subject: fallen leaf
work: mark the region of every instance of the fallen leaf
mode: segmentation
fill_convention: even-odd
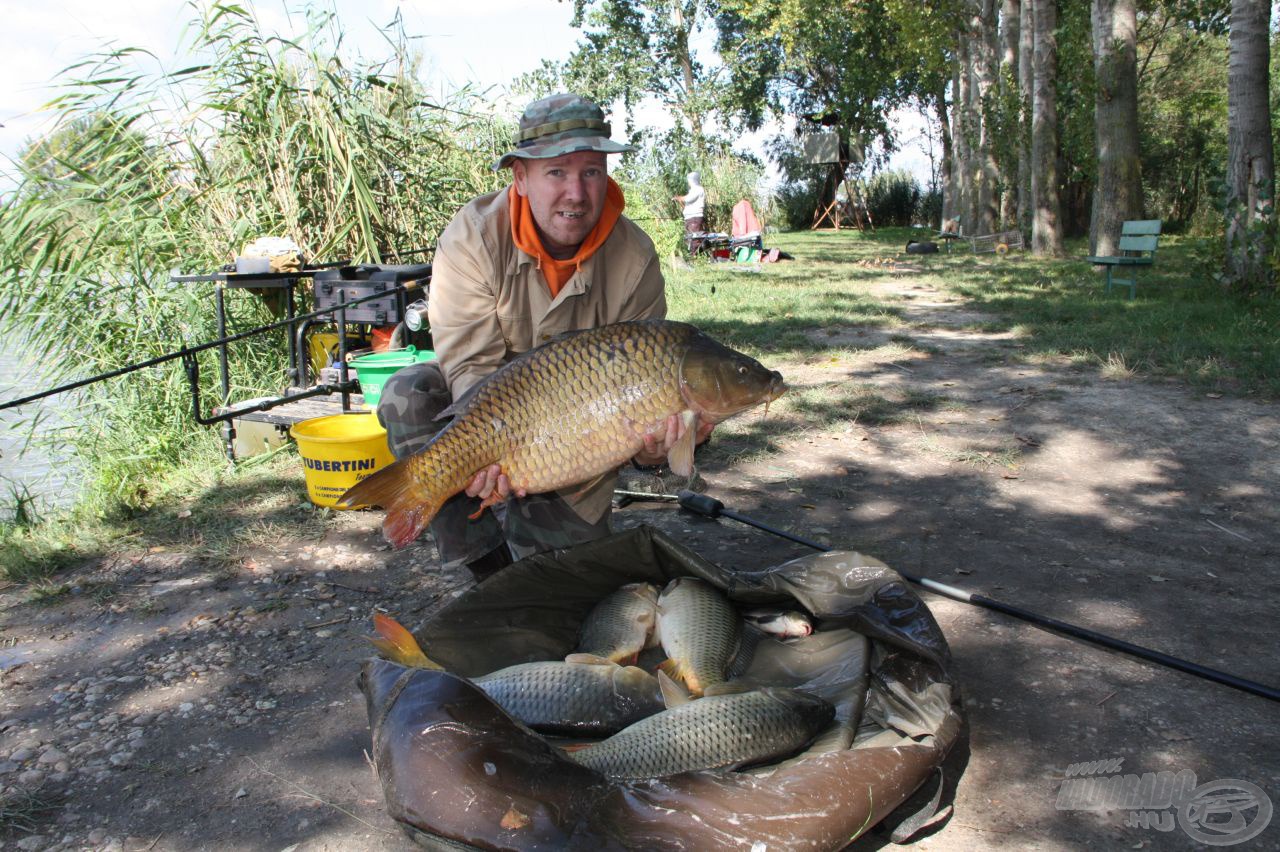
[[[812,510],[816,509],[816,506],[812,504],[801,504],[801,508],[806,509]]]
[[[1148,575],[1150,580],[1153,582],[1166,582],[1167,578],[1157,575]]]
[[[531,821],[529,817],[522,813],[513,806],[504,814],[500,822],[500,826],[504,829],[509,830],[514,830],[523,828],[529,825]]]
[[[189,509],[183,509],[177,513],[177,518],[182,519],[188,518],[192,516],[192,511]]]
[[[1161,730],[1157,732],[1165,741],[1174,742],[1188,741],[1194,739],[1192,736],[1175,730]]]
[[[834,467],[832,472],[836,475],[841,476],[848,475],[849,472],[847,468],[838,465]]]
[[[1212,392],[1205,395],[1211,399],[1218,399],[1222,398],[1222,393],[1212,393]]]
[[[1028,446],[1037,447],[1035,446],[1040,446],[1040,442],[1036,439],[1016,434],[1014,434],[1015,439]]]
[[[956,574],[965,575],[969,575],[973,573],[970,569],[960,568],[956,568],[955,571]]]
[[[1005,479],[1014,480],[1019,479],[1019,475],[1011,473],[1006,473],[1001,476]]]

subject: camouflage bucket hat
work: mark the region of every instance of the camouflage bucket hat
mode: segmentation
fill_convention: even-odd
[[[605,121],[602,109],[587,98],[569,94],[556,94],[534,102],[526,108],[520,120],[518,137],[514,140],[515,149],[503,155],[493,166],[494,171],[509,166],[514,159],[541,159],[552,158],[579,151],[596,151],[608,154],[635,151],[634,147],[609,140],[611,125]]]

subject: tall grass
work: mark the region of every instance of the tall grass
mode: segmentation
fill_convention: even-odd
[[[903,170],[893,170],[879,173],[860,183],[865,202],[876,226],[908,226],[921,216],[922,191],[918,182],[910,172]]]
[[[344,55],[338,23],[331,15],[312,15],[303,37],[290,41],[264,31],[246,6],[214,4],[194,7],[181,71],[151,70],[144,52],[127,47],[93,55],[65,70],[48,107],[59,119],[53,132],[30,146],[8,170],[15,187],[0,206],[0,332],[45,359],[57,379],[100,372],[215,336],[211,284],[171,284],[172,272],[210,272],[232,259],[244,243],[260,235],[290,235],[313,260],[387,261],[410,249],[430,245],[461,202],[501,183],[488,167],[511,133],[466,91],[440,103],[426,98],[403,33],[393,26],[386,33],[390,59],[373,64]],[[176,362],[85,389],[74,435],[57,439],[74,447],[90,477],[90,503],[145,505],[164,470],[193,459],[219,463],[213,432],[192,425],[183,371]],[[278,392],[284,380],[281,340],[260,338],[236,346],[232,363],[232,398]],[[227,292],[232,331],[260,324],[272,316],[264,301],[242,289]],[[218,398],[213,357],[204,357],[203,394],[208,402]]]

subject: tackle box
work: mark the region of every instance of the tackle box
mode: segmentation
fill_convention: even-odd
[[[346,302],[380,293],[386,293],[385,297],[372,300],[346,309],[346,322],[368,323],[380,326],[393,325],[402,321],[404,304],[426,297],[432,264],[388,265],[364,264],[325,270],[316,273],[313,280],[315,310],[337,307],[340,292]],[[417,282],[420,286],[420,292],[411,289],[402,299],[394,289],[395,285]]]

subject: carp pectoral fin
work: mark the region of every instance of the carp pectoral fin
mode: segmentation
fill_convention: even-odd
[[[598,665],[617,666],[618,664],[612,660],[594,654],[580,653],[574,653],[565,656],[565,662],[588,665]]]
[[[478,509],[467,517],[473,521],[478,520],[483,514],[486,508],[501,503],[506,502],[509,497],[505,497],[499,493],[498,489],[495,487],[487,497],[483,498]],[[516,495],[516,489],[512,487],[509,495]],[[505,474],[505,472],[500,470],[500,474]]]
[[[745,684],[733,682],[724,682],[707,686],[703,692],[703,697],[709,697],[719,695],[724,695],[735,694],[753,691],[754,687],[749,686]]]
[[[384,538],[395,547],[400,548],[415,540],[435,515],[443,503],[443,499],[433,499],[418,484],[406,459],[402,459],[370,475],[347,490],[335,504],[340,508],[351,508],[364,505],[382,506],[387,512],[383,525]]]
[[[442,670],[440,666],[426,656],[412,634],[394,619],[381,613],[375,613],[373,618],[375,630],[381,638],[365,637],[388,659],[402,665],[427,669]]]
[[[679,414],[683,422],[684,432],[680,439],[668,452],[668,464],[672,471],[680,476],[692,478],[693,474],[694,444],[696,436],[696,426],[698,418],[696,412],[687,409]]]
[[[675,659],[667,659],[657,667],[659,672],[666,675],[669,679],[683,684],[694,697],[702,695],[702,689],[695,676],[691,667],[686,664],[683,665]]]
[[[691,693],[660,669],[657,674],[659,684],[665,707],[669,709],[689,703],[692,699]]]

